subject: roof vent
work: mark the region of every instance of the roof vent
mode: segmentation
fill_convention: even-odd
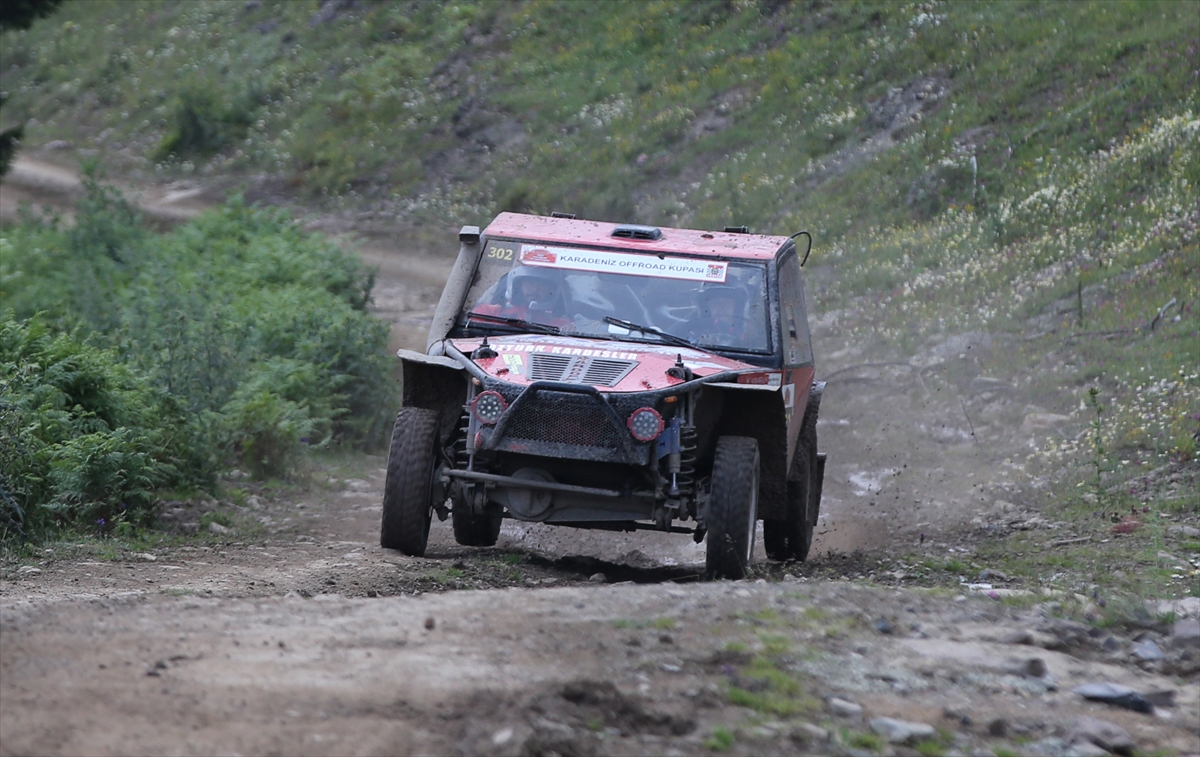
[[[562,212],[554,211],[550,214],[552,218],[561,219],[565,219],[572,220],[576,218],[576,215],[572,213],[568,213]]]
[[[662,238],[662,231],[657,227],[629,224],[624,224],[616,227],[610,236],[620,238],[655,241]]]
[[[729,233],[748,234],[749,232],[748,226],[743,225],[741,226],[724,226],[724,232]]]

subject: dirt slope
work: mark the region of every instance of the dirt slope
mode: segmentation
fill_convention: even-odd
[[[874,745],[869,719],[883,716],[936,725],[941,746],[965,753],[1035,744],[1040,753],[1060,753],[1095,740],[1071,732],[1078,717],[1091,714],[1125,730],[1141,750],[1200,751],[1200,689],[1159,673],[1186,670],[1187,641],[1165,626],[1146,632],[1166,649],[1164,660],[1136,666],[1131,633],[1094,636],[1050,617],[1047,605],[1018,610],[992,599],[863,587],[842,581],[807,580],[797,565],[782,583],[692,584],[704,552],[684,536],[592,534],[507,524],[497,549],[471,550],[454,545],[448,523],[435,523],[428,559],[409,559],[376,546],[384,461],[361,455],[306,490],[246,500],[236,529],[157,553],[82,560],[68,546],[6,569],[0,583],[0,754],[586,754],[696,754],[708,743],[740,753],[841,753]],[[966,335],[927,346],[904,364],[880,366],[865,346],[843,342],[837,324],[844,313],[821,316],[814,323],[819,375],[829,377],[818,434],[829,462],[818,545],[822,554],[923,548],[951,555],[973,519],[1030,505],[1019,469],[1005,463],[1026,447],[1030,399],[988,380],[982,369],[995,346],[988,335]],[[393,324],[393,346],[420,347],[454,249],[416,253],[375,234],[357,244],[362,257],[380,270],[374,310]],[[22,199],[67,205],[78,187],[69,171],[22,158],[0,194],[5,215]],[[1152,716],[1086,703],[1070,688],[1094,680],[1173,692],[1174,704]],[[165,221],[189,217],[220,196],[220,187],[150,187],[139,195],[144,208]],[[187,531],[213,503],[177,503],[166,508],[167,520]],[[824,701],[834,694],[863,706],[866,716],[838,717]],[[303,216],[307,225],[341,234],[356,230],[342,220]],[[755,695],[732,707],[725,692],[732,686]],[[1180,618],[1200,608],[1174,607]]]

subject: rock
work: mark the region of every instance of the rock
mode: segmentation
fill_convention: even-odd
[[[1002,668],[1006,673],[1023,677],[1042,678],[1048,673],[1048,669],[1044,661],[1040,658],[1035,657],[1022,660],[1011,660]]]
[[[1172,525],[1167,530],[1169,534],[1190,538],[1200,538],[1200,529],[1184,525]]]
[[[424,622],[424,628],[427,630],[434,630],[436,626],[436,622],[433,616],[427,616]]]
[[[1142,696],[1155,707],[1169,708],[1174,707],[1176,691],[1172,689],[1162,689],[1143,693]]]
[[[1000,638],[1001,643],[1011,644],[1030,645],[1034,645],[1034,635],[1031,631],[1022,629],[1011,632]]]
[[[1090,683],[1075,687],[1073,691],[1086,699],[1129,709],[1138,712],[1149,713],[1153,712],[1153,705],[1132,688],[1113,683]]]
[[[1121,642],[1115,637],[1110,635],[1102,642],[1101,646],[1106,652],[1115,653],[1119,651],[1122,647]]]
[[[1188,647],[1200,649],[1200,620],[1193,618],[1189,618],[1175,621],[1172,627],[1171,636],[1168,643],[1173,648],[1183,648]]]
[[[978,576],[978,581],[983,582],[991,580],[1008,581],[1009,577],[1003,572],[991,569],[983,569]]]
[[[893,633],[893,628],[889,621],[885,618],[881,617],[875,623],[875,629],[882,634],[889,635]]]
[[[1091,743],[1109,752],[1124,755],[1132,755],[1136,745],[1131,736],[1119,726],[1101,719],[1084,716],[1075,721],[1066,739],[1068,745],[1084,743]]]
[[[1065,415],[1042,412],[1028,413],[1022,421],[1021,429],[1022,433],[1027,434],[1053,429],[1059,425],[1071,421],[1070,417]]]
[[[596,583],[600,584],[607,583],[607,578],[605,574],[601,572],[598,572],[591,575],[588,580],[592,583]]]
[[[48,151],[55,151],[71,149],[72,145],[70,142],[63,140],[53,140],[46,143],[42,148]]]
[[[218,535],[229,535],[233,530],[214,521],[209,523],[208,530],[212,533]]]
[[[1008,722],[1003,718],[996,718],[988,722],[987,727],[987,733],[991,736],[998,738],[1006,738],[1008,731]]]
[[[1186,561],[1170,553],[1161,550],[1157,552],[1157,557],[1160,561],[1164,561],[1184,570],[1190,570],[1192,566]]]
[[[859,704],[835,697],[831,697],[828,701],[829,711],[836,716],[845,718],[856,719],[860,719],[863,714],[863,708]]]
[[[1081,742],[1072,745],[1063,752],[1063,757],[1109,757],[1110,752],[1090,742]]]
[[[793,741],[801,744],[805,744],[811,742],[824,743],[828,741],[831,733],[827,730],[811,723],[803,722],[796,726],[792,731],[790,736]]]
[[[36,576],[42,574],[42,569],[26,565],[17,569],[16,574],[22,576]]]
[[[658,635],[658,640],[661,644],[668,645],[674,644],[674,637],[670,634],[665,632]]]
[[[134,558],[144,561],[152,562],[157,561],[158,558],[154,555],[149,553],[133,553],[131,556]]]
[[[1135,658],[1145,661],[1155,661],[1164,659],[1166,655],[1154,641],[1147,639],[1134,643],[1131,649],[1131,653]]]
[[[884,717],[871,719],[870,724],[871,729],[892,744],[911,744],[919,740],[933,737],[936,733],[934,727],[928,724],[905,721]]]

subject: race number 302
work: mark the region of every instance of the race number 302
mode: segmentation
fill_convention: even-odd
[[[488,246],[484,256],[489,259],[493,259],[505,261],[513,261],[515,253],[515,247],[507,245],[493,243]]]

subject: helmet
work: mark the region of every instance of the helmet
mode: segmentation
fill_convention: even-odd
[[[510,305],[538,311],[550,310],[558,298],[560,290],[560,279],[558,273],[543,268],[521,266],[513,270],[509,276],[506,293],[506,299]]]
[[[702,316],[713,317],[713,303],[722,300],[728,300],[733,302],[733,314],[741,315],[746,302],[746,292],[740,287],[724,284],[714,284],[701,289],[699,299]]]

